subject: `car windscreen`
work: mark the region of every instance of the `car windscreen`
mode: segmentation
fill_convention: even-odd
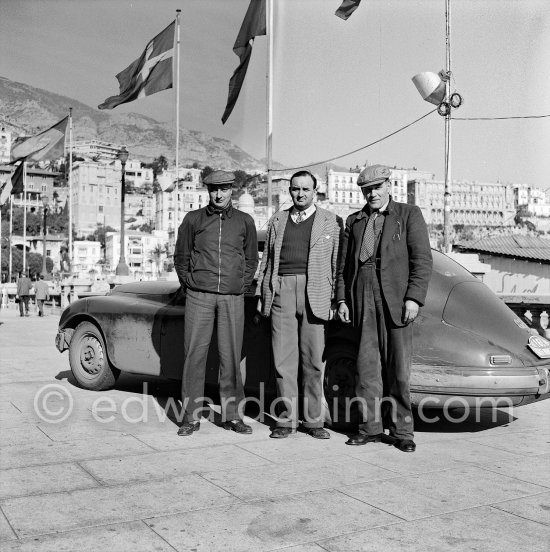
[[[525,347],[528,336],[526,331],[520,327],[521,323],[518,318],[509,307],[481,282],[468,281],[460,283],[454,286],[450,293],[443,312],[443,320],[450,325],[479,334],[486,339],[506,348]]]

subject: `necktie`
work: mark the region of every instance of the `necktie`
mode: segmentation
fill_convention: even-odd
[[[296,219],[296,223],[298,224],[302,222],[304,218],[304,216],[303,212],[299,211],[297,213]]]
[[[360,262],[365,262],[373,256],[375,243],[375,220],[377,217],[378,212],[373,212],[369,217],[363,236],[359,258]]]

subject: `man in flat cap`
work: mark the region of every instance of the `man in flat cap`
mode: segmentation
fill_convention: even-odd
[[[383,440],[390,442],[384,431],[382,415],[396,447],[405,452],[414,452],[415,448],[409,386],[412,351],[413,322],[425,300],[432,269],[432,258],[427,229],[420,209],[416,206],[395,202],[390,195],[391,168],[381,165],[375,165],[364,168],[357,180],[366,201],[365,207],[347,218],[337,285],[338,315],[341,321],[353,324],[358,336],[357,378],[356,393],[363,420],[359,427],[359,433],[351,437],[345,444],[360,445]]]
[[[241,354],[244,326],[244,294],[251,286],[258,263],[257,236],[253,217],[232,207],[231,196],[235,175],[231,172],[218,170],[209,174],[203,181],[208,190],[210,201],[206,207],[187,213],[180,226],[174,256],[175,268],[182,288],[186,294],[186,304],[184,330],[184,363],[182,383],[182,398],[184,410],[184,420],[178,432],[179,436],[188,436],[200,429],[200,420],[202,411],[207,357],[214,326],[216,322],[220,368],[219,383],[222,411],[222,427],[243,434],[252,433],[252,428],[240,419],[239,408],[245,399],[240,369]]]
[[[331,309],[334,292],[341,228],[341,220],[334,213],[318,207],[314,203],[317,184],[315,177],[309,171],[299,171],[291,177],[289,191],[294,205],[290,209],[278,212],[269,221],[256,292],[260,314],[271,318],[273,356],[277,378],[277,388],[282,407],[275,427],[270,434],[270,438],[285,438],[296,431],[298,423],[298,398],[300,388],[304,396],[303,426],[309,435],[318,439],[330,439],[330,433],[324,429],[323,402],[323,390],[325,326],[333,313]],[[302,381],[298,382],[300,365],[302,369]]]

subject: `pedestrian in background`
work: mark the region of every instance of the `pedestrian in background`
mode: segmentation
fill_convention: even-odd
[[[19,271],[19,277],[17,281],[17,285],[16,296],[19,300],[19,309],[21,317],[25,316],[29,317],[29,300],[30,292],[33,287],[33,285],[29,277],[28,277],[23,273]]]
[[[257,311],[263,316],[271,318],[272,344],[274,361],[277,378],[277,391],[282,403],[275,427],[269,436],[273,438],[284,438],[297,430],[299,414],[298,410],[299,386],[303,391],[304,402],[303,413],[303,426],[312,437],[327,440],[331,435],[324,429],[323,402],[323,391],[325,331],[326,322],[333,317],[332,303],[334,292],[342,221],[333,213],[318,207],[314,203],[317,190],[316,178],[309,171],[299,171],[291,177],[289,191],[294,205],[291,209],[276,213],[269,221],[256,292],[258,299]],[[300,386],[298,379],[300,365],[302,369],[302,380]]]
[[[36,282],[34,286],[35,290],[35,299],[37,304],[39,317],[44,316],[43,311],[44,301],[50,300],[49,290],[49,286],[44,280],[44,276],[40,275],[38,282]]]
[[[184,326],[184,362],[182,382],[182,399],[184,410],[184,421],[177,434],[186,437],[199,430],[203,401],[206,365],[214,324],[216,324],[219,356],[219,386],[221,401],[223,427],[241,434],[252,433],[252,428],[240,418],[239,409],[245,398],[240,366],[244,327],[244,295],[252,284],[258,262],[257,235],[253,217],[232,207],[231,198],[235,175],[231,172],[218,170],[213,172],[204,179],[203,183],[207,186],[210,200],[206,207],[188,213],[179,227],[174,256],[175,267],[182,289],[186,294],[186,308]]]
[[[410,373],[412,357],[413,322],[425,300],[432,269],[432,257],[427,228],[419,207],[393,201],[390,194],[391,168],[381,165],[373,165],[363,170],[357,180],[366,201],[365,207],[347,218],[337,284],[338,316],[345,323],[352,322],[358,333],[359,348],[358,352],[356,393],[363,418],[358,434],[351,437],[346,444],[359,445],[384,440],[384,420],[396,447],[405,452],[414,452],[415,448],[410,393]],[[382,398],[390,400],[384,402],[385,413],[382,408]]]

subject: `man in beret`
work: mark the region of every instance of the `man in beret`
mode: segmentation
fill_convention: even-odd
[[[278,212],[269,221],[256,292],[259,298],[257,309],[262,316],[271,317],[273,358],[277,375],[277,390],[282,403],[276,426],[270,434],[270,438],[285,438],[296,431],[298,423],[298,407],[299,387],[304,393],[304,427],[309,435],[318,439],[330,439],[330,433],[324,429],[323,402],[323,390],[325,326],[333,313],[332,308],[342,221],[334,213],[318,207],[314,203],[317,184],[315,177],[309,171],[299,171],[291,177],[289,191],[294,205],[290,209]],[[300,365],[302,369],[302,380],[299,386],[298,378]]]
[[[409,385],[412,354],[413,322],[425,300],[432,269],[432,257],[426,225],[419,207],[393,201],[390,194],[391,169],[383,165],[372,165],[363,170],[357,180],[366,202],[365,207],[347,218],[337,283],[338,317],[345,323],[352,323],[357,332],[359,344],[357,363],[357,376],[356,393],[363,418],[358,434],[351,437],[346,444],[361,445],[378,441],[390,441],[384,433],[382,415],[396,447],[405,452],[414,452],[415,448]]]
[[[186,304],[184,328],[184,364],[182,382],[182,398],[185,416],[177,435],[188,436],[200,429],[200,420],[202,411],[207,357],[214,325],[216,323],[220,367],[219,384],[222,412],[222,427],[243,434],[252,433],[252,428],[241,420],[239,412],[245,398],[240,369],[241,354],[244,326],[244,295],[251,286],[258,263],[257,236],[253,217],[232,207],[231,196],[235,175],[231,172],[218,170],[209,174],[202,182],[207,186],[210,200],[208,206],[188,213],[180,224],[174,256],[175,267],[182,289],[186,294]]]

